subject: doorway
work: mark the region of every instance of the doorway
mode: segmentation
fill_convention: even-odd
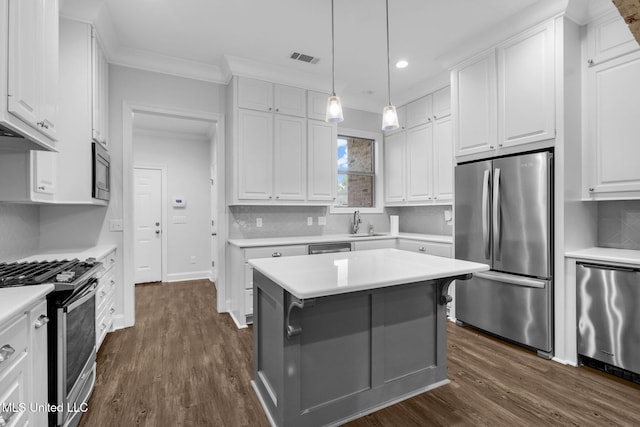
[[[134,171],[134,236],[135,240],[134,257],[134,284],[163,281],[163,238],[163,226],[164,216],[162,211],[163,201],[163,169],[142,168],[136,167]]]
[[[223,115],[193,111],[185,111],[142,105],[135,105],[125,101],[123,107],[123,217],[124,221],[123,252],[131,255],[123,257],[124,289],[124,315],[122,327],[132,326],[135,322],[135,284],[142,280],[136,277],[136,270],[144,264],[136,262],[136,169],[163,169],[162,204],[161,221],[151,220],[151,233],[156,234],[155,223],[160,222],[159,235],[164,242],[161,259],[162,281],[178,281],[199,278],[208,278],[215,283],[218,296],[216,309],[220,312],[228,311],[227,291],[224,278],[225,274],[226,210],[224,191],[225,173],[224,161],[218,163],[218,159],[225,159],[225,131]],[[203,179],[198,178],[197,182],[180,182],[178,190],[175,186],[176,180],[171,180],[176,171],[175,159],[186,152],[193,139],[203,142],[208,150],[197,159],[202,159],[205,165],[197,169],[204,171]],[[134,149],[140,140],[141,129],[144,134],[153,153],[159,152],[158,145],[163,137],[180,135],[186,145],[178,144],[165,164],[157,158],[139,159]],[[168,235],[183,237],[189,243],[193,238],[182,232],[189,223],[197,222],[206,240],[201,251],[192,253],[192,244],[177,245],[166,241]],[[185,259],[180,261],[198,265],[198,271],[190,275],[171,274],[171,267],[176,258],[176,247],[187,247],[189,251],[180,251]],[[203,184],[197,195],[189,197],[189,193],[199,183]],[[198,207],[200,203],[206,203],[205,207]],[[181,175],[191,177],[191,169],[188,174]]]

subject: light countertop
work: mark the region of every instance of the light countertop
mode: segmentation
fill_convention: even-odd
[[[261,238],[243,239],[228,239],[229,244],[242,248],[249,247],[275,246],[320,243],[349,241],[352,242],[376,240],[397,239],[399,238],[412,240],[427,241],[438,243],[452,244],[453,240],[452,236],[448,235],[440,235],[409,233],[400,233],[397,235],[393,235],[386,233],[381,233],[378,235],[369,236],[362,232],[358,237],[348,234],[284,237]]]
[[[377,250],[331,253],[316,255],[306,255],[277,258],[251,259],[249,264],[297,298],[312,298],[410,283],[448,277],[489,270],[489,265],[393,249],[378,249]]]
[[[640,250],[618,249],[597,247],[594,247],[565,253],[566,257],[584,260],[618,263],[640,266]]]
[[[20,260],[20,262],[47,261],[68,259],[72,259],[76,258],[80,260],[84,260],[87,258],[95,258],[97,259],[105,256],[118,247],[114,244],[108,244],[106,245],[100,245],[92,247],[76,248],[57,250],[54,249],[50,250],[44,250],[39,253]]]
[[[4,288],[0,289],[0,324],[1,324],[18,314],[23,312],[38,300],[44,297],[51,292],[55,287],[51,284],[27,286],[18,287]]]

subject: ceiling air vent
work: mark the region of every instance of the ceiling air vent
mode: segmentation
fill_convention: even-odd
[[[316,64],[319,60],[319,58],[304,54],[297,52],[292,52],[290,56],[291,59],[301,61],[307,63]]]

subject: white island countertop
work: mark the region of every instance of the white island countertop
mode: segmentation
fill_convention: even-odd
[[[320,297],[357,291],[367,290],[403,284],[457,276],[477,272],[490,270],[488,265],[460,260],[411,252],[395,249],[378,249],[374,250],[331,253],[315,255],[305,255],[275,258],[251,259],[249,264],[294,296],[301,299]]]

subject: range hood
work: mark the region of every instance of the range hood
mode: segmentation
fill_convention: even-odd
[[[49,151],[58,151],[52,146],[45,143],[37,142],[29,137],[30,135],[25,135],[7,126],[7,124],[0,122],[0,151],[26,151],[30,150]]]

